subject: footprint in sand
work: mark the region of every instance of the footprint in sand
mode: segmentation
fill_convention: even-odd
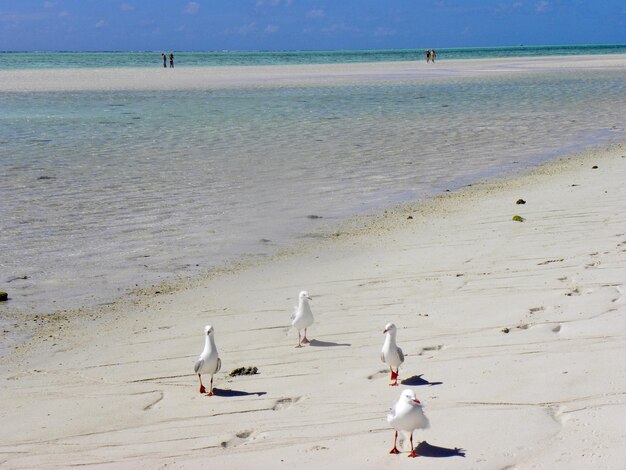
[[[301,399],[301,397],[289,397],[285,398],[282,398],[277,400],[274,404],[272,408],[274,411],[285,409],[290,407]]]
[[[552,326],[548,323],[540,323],[536,324],[528,323],[522,323],[518,325],[517,324],[516,329],[520,330],[537,329],[544,330],[549,328],[550,331],[554,333],[559,333],[562,328],[561,324],[554,325]]]
[[[581,295],[580,289],[577,287],[576,287],[569,292],[564,295],[568,296],[577,296]]]
[[[561,406],[557,406],[551,405],[546,408],[548,415],[558,424],[563,426],[566,421],[570,418],[564,415],[564,408]]]
[[[253,434],[253,430],[246,430],[235,433],[235,436],[227,441],[222,441],[219,445],[223,448],[227,448],[237,446],[243,444],[250,439]]]
[[[440,345],[429,346],[422,348],[422,349],[418,354],[418,356],[422,356],[427,353],[439,351],[445,348],[445,345],[439,344]]]
[[[158,390],[150,392],[146,392],[154,395],[153,399],[147,405],[143,407],[143,410],[146,411],[150,410],[156,406],[157,404],[163,400],[165,395],[163,391],[159,390]]]

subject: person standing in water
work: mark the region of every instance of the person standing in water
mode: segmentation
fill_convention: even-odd
[[[169,60],[170,68],[174,68],[174,58],[173,53],[170,53],[169,56]]]
[[[425,52],[426,56],[426,60],[428,64],[430,61],[430,50],[427,49]]]
[[[436,63],[435,62],[436,53],[434,49],[433,49],[430,51],[430,55],[432,63]]]
[[[165,68],[167,67],[166,62],[167,59],[165,53],[162,53],[163,67]]]

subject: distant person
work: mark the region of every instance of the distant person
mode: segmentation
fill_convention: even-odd
[[[174,68],[174,58],[173,53],[170,53],[169,56],[169,60],[170,68]]]
[[[166,68],[167,68],[166,62],[167,64],[167,58],[165,54],[166,53],[162,53],[163,67]]]
[[[434,49],[432,49],[430,53],[432,63],[436,63],[435,62],[436,53]]]
[[[428,64],[430,61],[430,54],[431,54],[430,50],[426,50],[425,52],[426,56],[426,60]]]

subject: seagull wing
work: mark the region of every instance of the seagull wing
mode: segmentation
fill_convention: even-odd
[[[220,371],[221,367],[221,360],[218,356],[217,362],[217,366],[215,372],[216,372]]]
[[[199,373],[199,372],[202,367],[204,363],[204,360],[200,359],[199,359],[195,362],[194,367],[194,371],[195,373]]]
[[[384,363],[386,363],[386,359],[384,351],[381,351],[381,361]]]
[[[291,320],[294,320],[296,317],[297,312],[298,308],[299,307],[295,306],[293,311],[290,317]]]
[[[401,362],[404,362],[404,355],[402,349],[399,347],[397,347],[397,351]]]

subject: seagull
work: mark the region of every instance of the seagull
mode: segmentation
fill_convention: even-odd
[[[410,433],[410,437],[411,451],[408,456],[413,457],[419,456],[414,449],[412,437],[413,433],[416,429],[425,429],[429,427],[429,421],[423,412],[421,403],[416,397],[415,393],[410,389],[405,389],[400,396],[399,400],[395,403],[391,411],[387,416],[387,420],[391,427],[395,429],[394,446],[390,453],[393,454],[399,454],[396,444],[397,443],[398,431],[402,431]]]
[[[398,386],[397,378],[398,378],[399,367],[404,361],[404,355],[402,349],[396,345],[396,335],[397,327],[392,323],[390,323],[385,326],[384,333],[386,336],[381,353],[381,361],[389,365],[391,373],[390,379],[394,381],[389,386]]]
[[[298,331],[298,343],[297,348],[309,343],[309,341],[306,336],[306,329],[313,324],[314,320],[313,315],[308,302],[311,298],[306,291],[301,291],[299,295],[299,302],[291,316],[292,324]],[[304,329],[304,337],[301,339],[300,331]]]
[[[204,349],[196,362],[194,366],[194,372],[198,375],[200,382],[200,393],[205,393],[206,391],[201,379],[201,374],[210,374],[211,378],[210,389],[206,396],[213,396],[213,375],[219,371],[221,367],[221,360],[219,357],[214,338],[214,329],[210,324],[205,327],[205,344]]]

